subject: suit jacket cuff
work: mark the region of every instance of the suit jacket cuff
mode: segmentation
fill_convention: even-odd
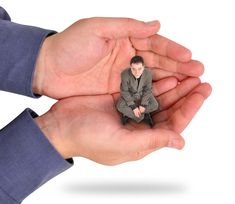
[[[64,160],[43,134],[32,118],[38,116],[32,110],[28,109],[21,113],[18,117],[0,131],[0,202],[3,197],[2,192],[5,192],[6,202],[2,203],[8,203],[7,199],[11,198],[18,203],[19,203],[28,195],[50,179],[71,167],[73,163],[72,159],[68,161]]]
[[[44,40],[47,36],[56,33],[55,31],[47,30],[31,26],[22,25],[11,22],[7,20],[0,20],[0,46],[1,44],[0,53],[0,90],[11,92],[31,97],[40,97],[34,94],[32,90],[32,85],[34,74],[35,64],[39,51]]]

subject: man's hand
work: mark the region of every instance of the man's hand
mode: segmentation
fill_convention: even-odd
[[[141,116],[141,113],[138,107],[136,107],[133,111],[135,116],[138,118]]]
[[[184,80],[174,88],[165,93],[158,93],[159,89],[156,89],[157,83],[153,83],[153,94],[158,97],[161,104],[161,112],[155,113],[154,118],[156,125],[152,130],[144,123],[137,124],[132,121],[125,126],[120,123],[120,119],[114,105],[120,94],[93,96],[79,96],[60,100],[45,114],[35,119],[37,123],[49,140],[64,158],[68,158],[76,156],[81,156],[102,164],[111,165],[119,164],[125,162],[140,159],[152,152],[164,147],[171,147],[179,149],[183,148],[184,144],[184,139],[179,135],[187,126],[201,106],[206,98],[210,95],[211,89],[208,84],[202,84],[198,78],[189,78]]]
[[[82,95],[110,94],[119,92],[120,78],[120,74],[122,70],[129,66],[129,59],[135,55],[140,55],[144,57],[146,66],[152,68],[153,78],[154,82],[160,78],[171,76],[200,76],[203,71],[203,65],[199,62],[191,60],[191,52],[182,46],[155,33],[160,29],[160,25],[158,21],[148,23],[126,18],[89,18],[78,21],[62,32],[46,38],[41,49],[37,60],[33,84],[33,91],[38,94],[45,95],[54,98],[59,99],[71,96]]]
[[[145,111],[145,107],[141,106],[139,106],[139,109],[140,113],[144,113]]]

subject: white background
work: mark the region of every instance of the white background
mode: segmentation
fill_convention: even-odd
[[[157,19],[161,21],[161,26],[160,34],[179,42],[192,50],[194,58],[203,62],[205,66],[205,72],[201,80],[210,82],[213,88],[212,94],[192,122],[182,134],[187,142],[184,149],[180,151],[167,148],[156,152],[139,161],[127,163],[118,166],[110,167],[101,165],[82,158],[75,158],[75,164],[72,168],[48,182],[24,200],[23,204],[52,203],[60,204],[91,203],[159,203],[163,204],[174,203],[178,204],[207,203],[235,203],[235,164],[235,136],[234,132],[235,122],[234,116],[235,112],[234,108],[235,104],[234,94],[235,80],[233,75],[235,67],[234,59],[235,37],[234,25],[235,13],[232,0],[216,0],[212,1],[198,0],[180,0],[176,1],[164,0],[125,1],[119,0],[101,0],[97,1],[87,0],[80,1],[70,0],[42,0],[38,1],[26,0],[1,0],[0,4],[7,9],[14,22],[42,27],[61,31],[78,19],[95,16],[106,16],[129,17],[147,21]],[[0,91],[0,128],[6,125],[28,106],[40,114],[44,113],[56,101],[43,97],[37,100]]]

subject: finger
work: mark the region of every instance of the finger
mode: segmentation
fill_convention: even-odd
[[[174,112],[166,123],[165,125],[170,129],[179,133],[181,133],[187,126],[194,116],[198,111],[202,105],[205,99],[202,95],[198,93],[194,93],[188,97],[186,97],[182,105]]]
[[[153,82],[152,87],[152,91],[154,96],[157,96],[169,91],[170,90],[176,87],[178,83],[178,80],[174,77],[167,77],[169,78],[165,78],[160,80],[156,82]],[[117,101],[120,96],[120,93],[114,93],[116,94],[112,94],[114,101]]]
[[[191,91],[189,95],[191,94],[198,93],[200,94],[206,99],[211,95],[212,89],[211,85],[208,83],[202,83],[196,87]]]
[[[141,39],[131,38],[131,41],[133,45],[137,50],[142,51],[150,51],[162,56],[165,56],[177,61],[184,62],[188,62],[191,58],[192,55],[190,50],[179,44],[164,37],[157,34],[154,35],[146,39]]]
[[[128,146],[129,150],[129,155],[136,153],[155,149],[156,150],[165,147],[170,147],[179,149],[183,148],[184,144],[184,139],[177,133],[169,130],[163,129],[150,129],[152,130],[146,129],[148,130],[137,130],[131,131],[127,137],[127,138],[126,142],[130,145]]]
[[[152,153],[160,149],[161,148],[154,148],[156,149],[152,149],[140,152],[136,152],[129,155],[128,156],[125,160],[126,161],[135,161],[139,160]],[[182,149],[184,145],[184,141],[182,147],[178,148],[175,149]],[[167,147],[171,147],[174,148],[170,143]]]
[[[152,75],[153,81],[157,81],[168,77],[172,77],[170,76],[177,78],[179,82],[180,81],[181,81],[187,78],[188,76],[178,73],[172,72],[157,68],[153,67],[155,68],[147,68],[151,71]]]
[[[139,115],[137,111],[135,114],[135,115],[138,119],[139,117]]]
[[[148,52],[144,51],[146,52],[138,52],[137,54],[141,56],[145,59],[145,65],[148,67],[155,67],[168,71],[182,74],[184,75],[197,77],[203,74],[204,70],[204,67],[202,63],[198,61],[194,60],[191,60],[187,62],[179,62],[172,59],[168,57],[159,55],[152,52]]]
[[[169,119],[169,118],[175,111],[181,107],[184,102],[186,98],[187,97],[184,97],[182,98],[168,110],[163,111],[159,113],[154,116],[154,121],[157,123],[165,121]],[[206,83],[202,83],[193,89],[188,95],[189,96],[193,94],[197,93],[203,96],[205,100],[206,99],[207,99],[211,93],[212,89],[210,85],[211,84]]]
[[[93,18],[88,20],[90,25],[91,23],[94,28],[95,28],[94,32],[100,37],[102,37],[110,39],[114,39],[128,37],[141,38],[145,38],[154,35],[160,28],[160,22],[158,21],[148,22],[144,22],[129,18]]]
[[[135,115],[138,119],[139,117],[139,112],[135,112]]]
[[[152,149],[150,150],[146,150],[144,151],[131,153],[129,156],[128,154],[125,160],[126,161],[135,161],[139,160],[143,158],[149,154],[157,150],[158,149]]]
[[[154,82],[152,86],[152,92],[154,96],[157,96],[169,91],[170,90],[174,89],[177,85],[178,84],[178,80],[174,77],[169,77],[164,79],[157,81],[159,82]]]
[[[193,78],[191,77],[184,80],[179,84],[178,83],[177,87],[163,94],[158,97],[159,102],[161,105],[161,110],[164,110],[171,106],[183,97],[185,96],[193,90],[196,86],[200,84],[200,79],[198,78]]]

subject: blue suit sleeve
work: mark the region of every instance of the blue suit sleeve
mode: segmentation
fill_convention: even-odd
[[[55,31],[43,29],[41,28],[14,23],[10,21],[10,17],[4,9],[0,7],[0,71],[0,90],[11,92],[31,97],[39,97],[33,93],[32,88],[32,82],[35,68],[35,64],[39,51],[41,47],[42,43],[46,37],[55,33]]]
[[[28,109],[21,113],[18,117],[0,131],[0,199],[0,203],[8,204],[13,203],[20,203],[23,199],[47,181],[72,166],[74,160],[64,160],[43,134],[34,121],[33,118],[37,116],[32,110]]]
[[[32,110],[26,109],[23,113],[0,131],[0,204],[16,204],[21,203],[24,198],[50,179],[72,166],[74,160],[64,160],[50,143],[32,119],[37,116]],[[35,62],[42,43],[46,36],[56,32],[39,28],[17,24],[10,22],[10,17],[6,11],[0,7],[0,90],[16,93],[32,97],[36,97],[32,91],[32,82]]]

